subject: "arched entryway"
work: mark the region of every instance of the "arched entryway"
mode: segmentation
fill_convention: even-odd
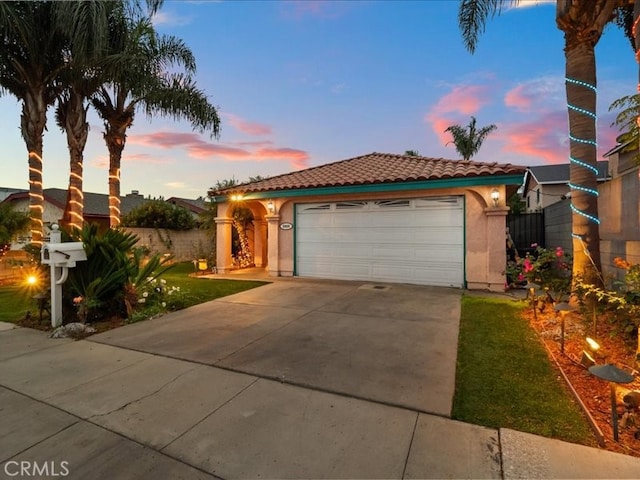
[[[219,273],[223,273],[238,269],[255,267],[260,268],[266,268],[268,263],[267,219],[268,212],[266,202],[258,200],[249,200],[235,199],[231,201],[218,204],[218,213],[215,219],[216,227],[216,245],[217,269]]]

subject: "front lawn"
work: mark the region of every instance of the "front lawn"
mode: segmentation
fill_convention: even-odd
[[[542,344],[532,327],[520,314],[524,304],[510,300],[464,296],[462,303],[462,311],[460,327],[453,417],[466,422],[496,428],[507,428],[582,444],[595,446],[595,439],[586,419],[549,360]]]
[[[27,311],[30,311],[32,315],[37,315],[38,311],[36,300],[33,299],[33,291],[17,285],[4,285],[0,287],[0,322],[10,322],[15,323],[25,318]]]
[[[241,280],[215,279],[188,276],[195,272],[192,262],[183,262],[175,265],[160,277],[165,285],[179,290],[180,301],[178,302],[179,308],[185,308],[263,285],[268,282]],[[34,293],[33,289],[28,290],[21,286],[15,285],[2,285],[0,289],[0,321],[16,323],[20,323],[25,326],[47,329],[50,325],[49,313],[45,313],[42,322],[38,321],[38,309],[36,301],[33,297]],[[160,303],[156,303],[156,305],[137,309],[134,313],[134,317],[127,321],[139,321],[161,313]],[[107,326],[99,327],[99,330],[116,326],[124,322],[118,322],[113,319],[107,319]],[[31,312],[32,321],[24,322],[27,311]]]

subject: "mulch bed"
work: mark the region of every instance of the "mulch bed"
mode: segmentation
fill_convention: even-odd
[[[640,377],[635,369],[636,346],[633,341],[616,330],[616,325],[605,317],[598,316],[594,333],[593,316],[582,317],[578,311],[569,313],[565,318],[565,327],[564,342],[561,341],[562,322],[559,314],[554,310],[552,305],[546,304],[542,312],[538,311],[534,314],[532,308],[525,308],[523,315],[538,333],[551,359],[561,370],[564,375],[558,375],[563,381],[567,380],[576,394],[596,426],[594,430],[602,433],[601,445],[603,449],[640,457],[640,411],[627,409],[621,398],[631,390],[640,392]],[[600,349],[592,356],[597,364],[612,364],[636,377],[632,383],[616,385],[619,440],[615,442],[611,417],[611,400],[609,383],[592,375],[585,366],[581,365],[584,350],[590,353],[585,337],[594,338],[600,345]]]

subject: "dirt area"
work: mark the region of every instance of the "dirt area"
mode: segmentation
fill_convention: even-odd
[[[603,436],[604,449],[640,457],[640,409],[627,409],[622,398],[630,391],[640,391],[640,378],[635,366],[636,346],[633,341],[616,330],[616,325],[603,316],[596,315],[595,331],[594,327],[593,314],[584,319],[579,312],[570,312],[565,316],[564,343],[562,339],[562,323],[560,314],[547,304],[542,312],[537,311],[535,315],[532,308],[525,309],[523,314],[540,336],[551,359],[561,370],[570,384]],[[611,392],[609,383],[592,375],[582,363],[584,352],[589,353],[596,364],[611,364],[635,376],[634,382],[616,385],[617,408],[619,423],[619,441],[614,441],[611,413]],[[600,347],[594,354],[586,342],[586,336],[596,340]]]

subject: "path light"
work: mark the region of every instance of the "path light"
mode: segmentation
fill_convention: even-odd
[[[622,384],[630,383],[635,379],[632,375],[621,369],[611,364],[604,365],[595,365],[588,368],[589,372],[593,375],[609,382],[610,384],[611,412],[611,418],[613,430],[614,441],[618,441],[618,426],[617,407],[615,385],[619,383]]]
[[[527,290],[528,288],[529,295],[531,299],[531,303],[533,310],[534,316],[534,318],[537,322],[537,314],[536,310],[537,304],[536,289],[537,291],[540,287],[539,285],[534,283],[528,282],[526,285]]]
[[[500,192],[496,189],[494,188],[491,192],[491,194],[490,195],[493,202],[493,206],[496,207],[498,206],[498,202],[500,198]]]
[[[561,302],[554,306],[554,310],[560,314],[561,320],[561,339],[560,343],[561,349],[560,347],[561,354],[564,354],[564,349],[565,327],[565,317],[571,312],[575,310],[572,306],[565,302]]]
[[[583,349],[582,355],[581,362],[580,362],[583,367],[588,368],[592,366],[596,363],[594,358],[596,353],[600,349],[600,345],[594,340],[587,336],[585,340],[590,353]]]

